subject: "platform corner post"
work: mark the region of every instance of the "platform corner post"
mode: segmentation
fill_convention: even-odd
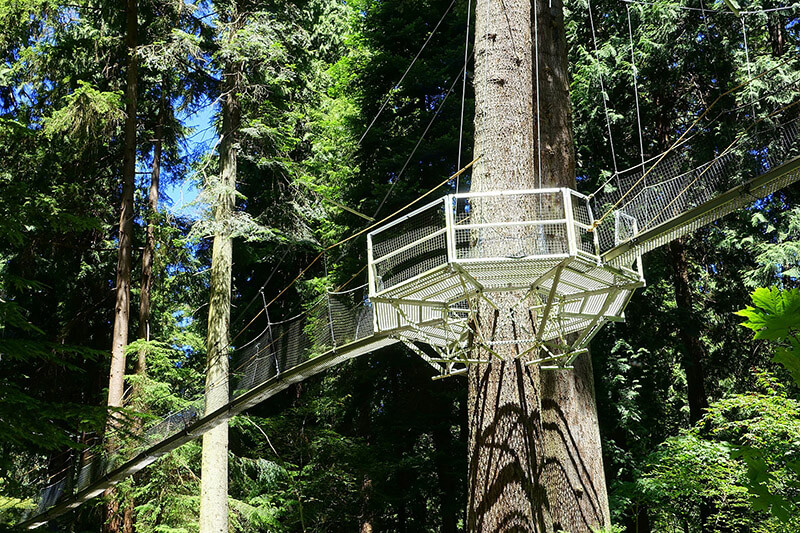
[[[375,267],[372,236],[369,232],[367,235],[367,239],[368,281],[369,286],[368,289],[368,294],[370,297],[374,296],[377,292],[375,272]]]
[[[577,243],[575,227],[575,223],[572,205],[571,190],[568,188],[561,188],[564,206],[564,212],[566,223],[566,233],[568,244],[569,255],[573,256],[577,256]]]
[[[446,229],[445,236],[448,260],[448,263],[454,263],[456,259],[455,232],[455,215],[454,213],[457,206],[455,195],[449,194],[444,198],[445,220],[445,225]]]

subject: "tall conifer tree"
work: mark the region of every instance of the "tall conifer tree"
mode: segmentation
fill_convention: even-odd
[[[126,85],[125,93],[126,107],[126,116],[124,124],[124,138],[122,180],[122,195],[119,224],[118,257],[116,277],[114,320],[107,406],[112,409],[123,407],[124,379],[126,362],[125,351],[128,341],[128,336],[130,313],[130,293],[134,222],[134,198],[137,146],[136,132],[137,128],[137,100],[138,78],[137,44],[138,22],[138,0],[126,0],[126,13],[125,42],[127,52]],[[107,490],[106,495],[109,499],[105,508],[106,518],[103,529],[108,532],[123,531],[122,517],[119,516],[119,502],[114,496],[115,490]],[[111,413],[106,431],[113,437],[108,440],[110,446],[114,446],[113,431],[119,427],[119,419],[116,413]]]
[[[225,57],[222,67],[222,125],[219,158],[220,177],[214,196],[213,216],[215,223],[210,283],[210,299],[208,321],[205,409],[207,414],[226,404],[229,398],[228,370],[231,301],[233,237],[231,231],[231,221],[235,204],[237,172],[237,137],[241,116],[239,97],[241,70],[239,65]],[[203,435],[200,517],[200,533],[216,533],[228,530],[228,424],[222,424]],[[242,23],[235,0],[223,11],[228,41],[234,40],[236,31]]]
[[[590,364],[587,358],[579,361],[574,372],[543,376],[536,365],[525,365],[536,353],[518,357],[513,341],[519,339],[520,326],[512,309],[525,294],[510,293],[497,301],[499,310],[486,306],[479,309],[480,338],[495,340],[494,348],[505,360],[469,367],[469,486],[467,519],[469,531],[519,530],[543,532],[558,530],[586,531],[590,528],[610,525]],[[482,157],[473,170],[472,191],[528,189],[540,187],[575,187],[575,168],[562,3],[478,0],[476,8],[475,125],[475,154]],[[531,221],[530,206],[521,201],[502,216]],[[473,216],[481,216],[481,204],[475,201]],[[502,230],[520,238],[519,229],[509,228]],[[492,357],[487,353],[481,354],[482,360]]]

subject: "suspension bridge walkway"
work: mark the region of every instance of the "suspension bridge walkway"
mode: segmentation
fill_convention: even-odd
[[[536,358],[528,362],[544,369],[566,369],[605,323],[624,319],[624,310],[635,289],[644,285],[640,255],[700,228],[800,180],[797,117],[750,131],[706,162],[695,166],[691,141],[627,172],[615,174],[601,189],[588,196],[566,188],[449,194],[371,231],[368,235],[368,285],[341,292],[328,292],[305,312],[291,319],[269,324],[262,334],[238,350],[231,366],[232,395],[229,404],[205,414],[201,401],[150,425],[132,448],[101,452],[76,463],[42,491],[38,509],[20,527],[33,529],[99,495],[176,448],[294,384],[345,361],[401,342],[435,368],[434,380],[465,373],[470,365],[489,362],[475,358],[470,348],[478,341],[489,359],[500,358],[491,339],[482,339],[474,325],[478,301],[494,307],[499,312],[515,312],[495,303],[498,294],[521,293],[516,311],[527,314],[528,324],[514,341],[520,354],[536,351]],[[509,219],[510,206],[521,206],[524,216]]]

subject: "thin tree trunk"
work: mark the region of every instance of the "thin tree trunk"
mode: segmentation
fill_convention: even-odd
[[[778,13],[773,13],[767,17],[767,26],[771,50],[773,57],[779,57],[783,55],[786,49],[785,42],[784,18]]]
[[[543,458],[539,372],[537,365],[525,366],[525,360],[516,359],[516,346],[510,343],[495,346],[506,361],[471,366],[468,373],[468,414],[469,434],[467,530],[472,532],[495,531],[527,531],[544,532],[552,530],[545,490],[540,481]],[[471,186],[472,191],[535,188],[534,166],[533,63],[531,28],[531,2],[520,0],[478,0],[476,5],[475,70],[475,153],[482,157],[474,167]],[[524,296],[517,293],[509,293],[496,300],[500,313],[485,304],[481,305],[473,323],[487,342],[513,340],[520,329],[509,310]],[[476,203],[472,207],[476,220],[491,216],[491,207]],[[526,205],[508,206],[513,212],[504,216],[525,218]],[[475,344],[471,358],[487,359],[491,357],[480,344]],[[492,253],[493,242],[482,245],[482,253]]]
[[[205,410],[207,414],[227,403],[229,399],[228,362],[231,297],[232,259],[232,239],[229,233],[229,224],[235,204],[235,194],[237,171],[237,145],[236,136],[240,122],[240,107],[237,94],[240,74],[236,64],[228,63],[223,70],[222,139],[220,143],[220,176],[219,191],[214,208],[214,217],[217,228],[213,242],[208,325]],[[228,424],[222,424],[203,435],[200,519],[200,533],[219,533],[228,531]],[[238,20],[234,12],[230,20]],[[235,27],[228,31],[235,32]]]
[[[575,533],[608,527],[610,523],[610,515],[602,456],[591,359],[588,353],[576,358],[573,370],[542,372],[542,413],[546,462],[542,479],[547,491],[554,528]],[[566,43],[562,0],[539,1],[539,72],[542,187],[575,187],[575,163]]]
[[[158,201],[163,138],[163,126],[166,110],[166,100],[165,89],[162,83],[162,92],[160,98],[159,117],[154,131],[155,137],[153,148],[153,158],[151,174],[151,181],[148,194],[148,207],[147,224],[145,245],[142,257],[142,276],[140,301],[138,338],[146,341],[150,341],[150,316],[151,296],[153,281],[153,264],[155,248],[155,222],[158,212]],[[139,349],[136,369],[136,373],[142,376],[146,375],[147,363],[146,359],[147,349],[143,347]]]
[[[636,509],[636,513],[634,527],[632,532],[630,526],[625,530],[630,533],[650,533],[651,531],[650,521],[647,506],[640,503]]]
[[[137,118],[137,89],[138,67],[136,53],[138,21],[138,7],[137,0],[126,0],[126,33],[127,61],[126,84],[126,117],[124,127],[124,144],[122,178],[123,183],[119,229],[118,262],[116,272],[116,296],[107,405],[111,409],[121,407],[123,402],[125,365],[125,350],[128,340],[128,335],[130,304],[130,280],[133,230],[135,171],[137,142],[136,138]],[[106,532],[120,532],[123,526],[119,512],[119,503],[112,488],[104,493],[108,501],[105,508],[105,520],[103,528]],[[114,447],[114,430],[118,428],[119,420],[117,415],[112,413],[108,421],[106,430],[108,446]]]
[[[359,519],[359,533],[373,533],[373,514],[371,508],[371,498],[373,490],[372,480],[368,473],[364,475],[362,480],[361,493],[361,513]]]
[[[669,245],[671,268],[672,266],[676,304],[678,312],[678,326],[679,336],[683,349],[681,364],[685,372],[687,383],[687,395],[689,407],[689,421],[692,426],[701,418],[708,405],[708,401],[704,385],[703,359],[705,358],[705,350],[699,337],[699,330],[700,325],[694,317],[692,296],[689,281],[688,265],[683,240],[679,239]]]
[[[142,256],[142,278],[140,299],[139,316],[138,339],[150,341],[150,307],[152,284],[152,269],[155,246],[155,218],[157,214],[164,114],[166,113],[166,101],[164,92],[162,92],[158,120],[155,130],[155,138],[151,171],[151,181],[148,197],[148,209],[145,247]],[[124,506],[122,531],[126,533],[132,533],[134,529],[134,514],[135,502],[132,496],[123,501]],[[147,347],[141,346],[138,351],[135,373],[142,378],[146,375],[147,363]],[[135,409],[142,410],[142,390],[138,384],[133,384],[131,398]],[[138,433],[142,427],[142,422],[136,419],[133,425],[133,433]],[[140,474],[136,474],[131,478],[134,484],[140,479]]]

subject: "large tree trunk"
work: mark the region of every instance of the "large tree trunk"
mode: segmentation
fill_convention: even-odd
[[[544,532],[552,530],[545,490],[540,480],[543,457],[539,371],[537,366],[525,366],[525,360],[516,359],[516,346],[512,344],[495,345],[506,360],[471,366],[468,373],[468,398],[469,449],[467,531],[529,531]],[[482,156],[473,169],[471,190],[476,192],[503,189],[521,189],[535,187],[534,160],[533,74],[531,24],[531,2],[521,0],[478,0],[476,5],[475,70],[475,154]],[[483,339],[513,340],[519,328],[508,311],[524,295],[509,293],[496,300],[501,313],[483,304],[472,326],[481,329]],[[471,358],[487,359],[491,357],[480,344],[475,344]],[[476,218],[489,215],[489,207],[475,204],[473,213]],[[519,205],[521,212],[505,214],[524,218],[525,206]],[[482,253],[493,253],[489,242],[482,249]]]
[[[578,532],[608,526],[610,522],[597,419],[591,363],[587,357],[577,359],[574,371],[541,373],[536,366],[525,366],[526,361],[539,356],[535,353],[515,360],[514,344],[504,346],[507,361],[469,368],[469,419],[470,433],[468,530],[473,531],[519,530],[524,531],[550,531],[563,529]],[[482,157],[473,170],[472,191],[575,186],[575,168],[562,1],[538,2],[538,32],[535,26],[530,2],[478,0],[476,11],[475,128],[475,153]],[[479,308],[480,327],[484,339],[513,340],[520,329],[508,309],[523,295],[510,294],[499,302],[500,312]],[[533,38],[538,34],[539,106],[535,104],[536,69]],[[536,136],[541,131],[541,178],[538,173]],[[525,206],[519,205],[519,213],[507,213],[503,216],[524,217]],[[480,214],[480,204],[473,204],[476,215]]]
[[[217,228],[213,242],[208,326],[205,398],[205,409],[206,415],[229,402],[228,367],[232,264],[232,239],[229,233],[229,222],[234,210],[237,169],[237,145],[236,136],[240,122],[240,108],[237,94],[240,74],[236,64],[228,63],[223,70],[222,137],[220,144],[220,181],[213,213]],[[204,434],[202,449],[200,533],[219,533],[228,531],[228,424],[222,424]],[[231,20],[239,19],[233,12]],[[229,32],[237,30],[235,26]]]
[[[699,336],[700,325],[694,317],[692,296],[689,281],[688,264],[686,258],[683,240],[679,239],[669,245],[670,256],[678,315],[679,335],[683,350],[681,361],[687,380],[687,395],[689,407],[689,421],[692,426],[700,419],[708,406],[708,402],[704,386],[704,375],[702,361],[705,357],[705,349]]]
[[[134,209],[135,170],[137,143],[136,137],[137,119],[137,89],[138,67],[136,52],[138,21],[138,7],[137,0],[126,0],[126,35],[127,61],[126,84],[126,117],[124,127],[124,144],[122,178],[123,183],[119,229],[118,260],[116,272],[116,296],[107,405],[111,409],[121,407],[123,402],[125,365],[125,350],[128,340],[130,301],[130,282]],[[119,512],[119,503],[112,488],[105,493],[108,500],[105,510],[104,532],[118,532],[123,530],[122,518]],[[119,422],[118,416],[112,413],[107,424],[106,432],[109,449],[114,446],[114,432]]]
[[[573,370],[542,372],[542,413],[546,462],[543,474],[543,483],[547,490],[554,528],[576,533],[611,526],[595,397],[592,363],[589,354],[583,354],[576,359]],[[539,2],[539,75],[542,187],[575,187],[575,163],[566,43],[562,0]]]

